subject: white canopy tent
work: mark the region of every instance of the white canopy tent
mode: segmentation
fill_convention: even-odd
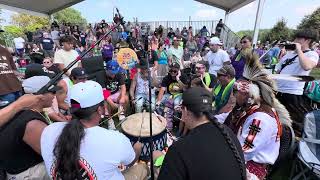
[[[33,15],[44,16],[48,16],[58,11],[71,6],[85,0],[0,0],[0,8],[6,9],[22,13],[28,13]],[[203,3],[225,10],[226,14],[225,15],[225,24],[227,24],[228,16],[229,14],[246,5],[256,0],[195,0],[202,3]],[[262,8],[265,0],[259,0],[259,3],[256,16],[254,32],[253,44],[256,44],[258,36],[259,29],[262,12],[263,8]]]
[[[83,1],[84,0],[0,0],[0,8],[15,11],[21,13],[26,13],[39,16],[48,16],[58,11],[66,8]]]
[[[256,0],[196,0],[196,1],[225,10],[225,19],[224,21],[226,25],[227,23],[227,22],[229,14],[241,8],[246,5]],[[258,6],[256,15],[254,31],[253,44],[256,44],[258,39],[259,30],[263,7],[265,0],[258,0]]]

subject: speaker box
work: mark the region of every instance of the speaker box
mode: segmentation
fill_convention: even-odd
[[[83,58],[81,62],[82,63],[82,67],[86,70],[86,72],[88,75],[88,79],[93,80],[97,82],[104,88],[105,88],[106,80],[106,73],[104,67],[104,62],[102,56],[93,56],[95,57]]]

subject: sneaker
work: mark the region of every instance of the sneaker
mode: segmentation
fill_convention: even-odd
[[[109,120],[108,121],[108,129],[111,130],[116,130],[115,123],[114,125],[114,121],[115,120],[111,119]]]

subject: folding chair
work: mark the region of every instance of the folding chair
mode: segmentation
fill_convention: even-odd
[[[278,175],[277,174],[281,173],[286,169],[282,168],[285,167],[288,163],[288,158],[289,160],[292,156],[296,147],[295,144],[295,135],[293,130],[290,126],[282,125],[282,134],[280,138],[280,144],[279,155],[276,161],[269,169],[268,178],[266,179],[275,179],[272,177],[276,177]]]
[[[298,145],[298,152],[296,161],[294,163],[293,170],[291,174],[292,180],[296,180],[303,179],[305,180],[310,179],[320,179],[320,110],[316,110],[306,114],[304,121],[304,126],[302,138]],[[295,176],[294,174],[297,172]]]

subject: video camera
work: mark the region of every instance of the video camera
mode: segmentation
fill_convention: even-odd
[[[293,50],[291,51],[296,50],[296,44],[295,44],[291,42],[282,42],[284,43],[280,43],[280,45],[284,46],[286,50]]]

